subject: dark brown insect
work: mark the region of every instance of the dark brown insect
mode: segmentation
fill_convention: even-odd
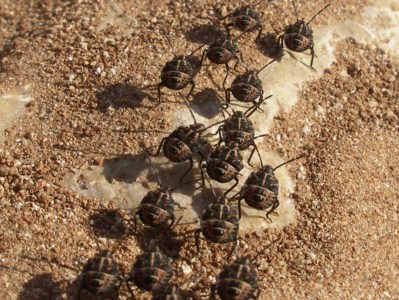
[[[297,20],[295,24],[288,25],[284,30],[284,32],[279,38],[278,43],[280,48],[283,48],[283,41],[288,49],[297,52],[303,52],[310,49],[311,53],[311,58],[310,67],[313,68],[313,62],[315,53],[314,50],[313,32],[309,25],[315,18],[331,4],[328,4],[324,7],[307,22],[303,19],[299,20],[296,6],[294,1],[292,1],[294,8]]]
[[[211,296],[210,299],[215,299],[216,292],[222,300],[242,300],[259,299],[260,291],[258,284],[258,274],[256,269],[260,266],[254,266],[253,261],[268,248],[275,243],[280,240],[281,237],[279,237],[266,247],[253,258],[252,259],[245,257],[237,259],[234,263],[225,265],[218,276],[216,284],[212,286]]]
[[[139,206],[135,214],[139,216],[141,221],[146,225],[156,228],[166,229],[167,228],[171,229],[175,223],[175,219],[174,210],[176,205],[181,208],[179,204],[174,201],[172,194],[173,189],[167,186],[163,186],[161,179],[155,167],[149,157],[147,157],[155,172],[157,176],[160,187],[157,190],[148,192],[141,201]],[[136,218],[134,220],[137,227]]]
[[[268,165],[263,166],[261,161],[262,166],[260,170],[252,172],[246,181],[240,192],[231,198],[233,199],[237,196],[238,202],[239,218],[241,218],[241,200],[244,199],[247,204],[251,207],[261,210],[269,209],[266,214],[266,219],[271,222],[269,215],[272,214],[279,205],[278,195],[279,189],[279,184],[274,172],[279,168],[304,156],[303,155],[285,162],[274,168]]]
[[[160,293],[152,298],[154,300],[183,300],[183,297],[179,294],[178,289],[174,286],[171,285],[167,287],[167,289],[162,293]]]
[[[232,93],[237,100],[244,103],[251,102],[258,107],[263,101],[263,85],[261,80],[259,79],[258,74],[269,65],[277,60],[274,59],[259,70],[258,71],[252,70],[247,71],[243,74],[237,76],[233,81],[231,87],[225,90],[226,101],[229,106],[231,97],[230,93]],[[258,102],[255,101],[259,98]],[[280,55],[277,59],[281,57]]]
[[[202,134],[204,133],[207,128],[202,124],[197,123],[193,113],[190,108],[190,112],[194,120],[194,124],[187,126],[180,126],[176,129],[168,136],[162,139],[157,151],[153,156],[158,156],[162,148],[164,156],[174,163],[180,163],[188,160],[190,163],[190,165],[186,172],[181,176],[180,181],[183,185],[183,180],[186,175],[192,170],[193,166],[193,157],[194,153],[202,154],[198,151],[202,145],[206,143],[205,139],[202,138]]]
[[[235,183],[223,194],[226,195],[239,183],[238,176],[239,172],[244,168],[243,159],[238,146],[235,142],[227,145],[219,145],[210,155],[206,162],[207,163],[202,164],[202,158],[200,162],[201,170],[202,184],[199,188],[203,187],[205,184],[204,172],[203,169],[206,168],[207,174],[213,179],[221,183],[227,183],[234,179]]]
[[[197,252],[199,252],[199,242],[200,232],[208,240],[214,243],[224,244],[234,242],[233,250],[235,250],[237,245],[237,238],[239,227],[239,221],[237,209],[227,202],[224,196],[217,198],[217,201],[207,206],[202,214],[200,222],[200,228],[195,233]]]
[[[252,265],[248,258],[243,258],[238,260],[234,263],[225,265],[218,276],[217,283],[212,288],[212,292],[211,299],[215,299],[215,295],[216,291],[221,300],[241,300],[258,299],[260,292],[258,285],[258,275],[256,269]]]
[[[221,18],[223,20],[230,17],[231,18],[231,22],[225,25],[227,32],[229,33],[231,27],[234,27],[238,29],[243,32],[250,32],[258,30],[258,33],[256,39],[257,40],[260,36],[262,32],[263,28],[261,17],[260,13],[257,12],[253,9],[265,0],[261,0],[253,5],[248,5],[238,9],[231,13]]]
[[[137,257],[136,261],[133,266],[132,270],[131,277],[127,279],[127,284],[132,295],[133,293],[129,283],[132,282],[140,289],[153,292],[157,292],[162,291],[164,287],[168,284],[172,276],[171,259],[165,255],[161,252],[158,246],[151,248],[148,252],[145,252]]]
[[[186,97],[188,99],[192,92],[195,87],[194,79],[195,73],[195,66],[188,60],[195,52],[199,50],[202,46],[193,51],[190,55],[186,56],[180,55],[178,56],[175,54],[171,43],[170,44],[174,54],[174,58],[166,63],[161,72],[161,83],[158,84],[158,105],[161,101],[161,88],[165,86],[166,87],[173,90],[180,90],[186,87],[191,84],[190,90]]]
[[[109,296],[114,293],[116,293],[116,300],[119,295],[119,289],[122,283],[122,279],[120,276],[120,270],[117,262],[108,251],[105,251],[92,258],[88,260],[83,270],[82,279],[79,290],[78,295],[78,299],[81,299],[81,294],[83,290],[89,291],[92,295],[105,297]]]
[[[225,77],[223,81],[223,89],[225,89],[225,83],[227,79],[229,72],[230,68],[229,63],[232,60],[236,60],[236,62],[233,69],[235,70],[237,65],[239,61],[237,54],[239,54],[242,62],[243,61],[242,54],[239,50],[234,40],[227,38],[222,38],[224,39],[219,39],[214,42],[210,44],[208,48],[204,50],[201,61],[200,65],[202,66],[205,58],[208,58],[212,63],[219,64],[224,64],[226,68],[226,73]]]

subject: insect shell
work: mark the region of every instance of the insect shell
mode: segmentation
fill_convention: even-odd
[[[205,49],[200,63],[202,66],[205,56],[213,63],[218,64],[225,64],[226,68],[226,74],[223,83],[223,87],[225,90],[225,83],[227,79],[229,72],[230,68],[228,63],[232,60],[236,60],[236,63],[234,67],[235,70],[239,60],[237,53],[240,53],[237,46],[234,41],[229,38],[225,38],[223,39],[219,39],[209,45],[208,49]],[[242,54],[241,59],[242,61]]]
[[[174,224],[175,220],[174,209],[175,205],[175,201],[172,197],[172,188],[165,186],[167,187],[160,186],[157,190],[148,192],[145,197],[141,200],[140,204],[136,213],[136,215],[139,215],[141,221],[145,224],[152,227],[164,227],[168,226],[170,227]]]
[[[269,209],[266,215],[267,220],[271,222],[269,215],[279,206],[278,194],[279,188],[279,184],[274,172],[275,169],[270,166],[266,165],[261,168],[260,170],[252,172],[246,181],[240,192],[239,207],[239,214],[241,218],[241,207],[240,202],[243,198],[246,203],[250,206],[259,210],[264,210]]]
[[[208,175],[213,179],[221,183],[226,183],[232,180],[235,180],[235,184],[226,191],[225,194],[226,195],[237,185],[239,181],[237,177],[239,173],[244,167],[243,162],[243,158],[238,147],[236,143],[232,143],[230,144],[217,146],[216,149],[212,152],[204,165],[202,165],[201,172],[204,186],[204,176],[202,168],[206,168]]]
[[[253,141],[255,133],[253,123],[246,117],[244,112],[239,111],[235,111],[231,117],[225,120],[225,122],[219,128],[220,135],[220,139],[219,143],[220,145],[223,141],[225,144],[229,144],[233,142],[237,143],[240,150],[245,150],[251,145],[251,141]]]
[[[211,299],[215,299],[215,293],[217,293],[222,300],[242,300],[257,299],[259,295],[260,291],[258,287],[258,275],[256,269],[252,265],[248,258],[243,258],[230,265],[229,264],[225,265],[218,276],[216,284],[212,288],[212,292]]]
[[[120,276],[120,270],[118,264],[109,252],[106,251],[88,260],[86,264],[82,273],[82,279],[81,284],[79,290],[79,294],[78,298],[81,299],[81,291],[86,290],[96,296],[108,296],[115,292],[119,293],[119,289],[122,283],[122,279]]]
[[[250,32],[255,30],[259,30],[256,40],[260,37],[261,33],[262,33],[263,27],[261,19],[261,15],[253,9],[255,7],[265,0],[262,0],[252,6],[246,6],[238,9],[232,13],[231,13],[221,19],[225,19],[231,16],[232,22],[225,25],[228,32],[230,27],[235,27],[243,32]]]
[[[279,37],[279,45],[281,49],[283,46],[283,41],[288,49],[297,52],[303,52],[310,49],[311,51],[311,58],[310,67],[312,68],[315,53],[314,52],[313,32],[309,25],[310,22],[331,4],[328,4],[307,22],[304,20],[299,20],[297,16],[297,21],[293,24],[288,25],[285,29],[283,35]],[[294,0],[293,5],[295,10],[296,16],[297,12]]]
[[[194,80],[195,70],[194,66],[189,62],[188,57],[180,55],[176,57],[172,60],[166,63],[164,67],[161,72],[161,82],[158,86],[158,101],[160,104],[161,94],[161,88],[164,86],[170,89],[175,90],[180,90],[186,87],[191,83],[192,86],[187,96],[187,98],[190,96],[195,86]]]
[[[243,74],[238,75],[232,82],[231,88],[226,89],[226,100],[229,105],[230,103],[230,93],[232,93],[237,100],[241,102],[251,102],[256,104],[256,99],[260,97],[261,102],[263,95],[263,86],[261,81],[258,76],[258,71],[253,71],[248,71]]]
[[[155,296],[151,299],[155,300],[183,300],[183,298],[178,292],[177,288],[174,286],[168,286],[168,287],[165,292]]]
[[[201,137],[206,127],[202,124],[197,123],[189,126],[181,126],[176,129],[167,137],[162,140],[157,152],[154,156],[158,156],[162,148],[165,157],[166,157],[171,161],[175,163],[183,162],[189,160],[190,162],[190,166],[186,172],[181,176],[180,181],[183,182],[184,177],[188,174],[193,167],[193,153],[198,153],[200,146],[207,142]]]
[[[168,284],[172,276],[171,259],[165,255],[160,251],[159,247],[154,247],[149,251],[142,254],[137,257],[136,261],[133,266],[132,271],[131,277],[127,281],[129,287],[130,288],[129,282],[133,281],[136,285],[138,287],[143,290],[155,292],[162,290],[164,286]]]
[[[225,243],[236,242],[239,228],[239,223],[238,212],[236,208],[229,204],[227,202],[225,197],[219,197],[216,202],[211,204],[207,206],[203,213],[201,217],[200,224],[200,229],[195,232],[195,235],[197,250],[199,253],[199,235],[201,231],[206,239],[212,242],[217,243],[223,244]]]

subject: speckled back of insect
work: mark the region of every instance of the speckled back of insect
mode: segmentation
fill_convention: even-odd
[[[213,288],[212,293],[212,298],[214,299],[216,291],[219,296],[222,300],[242,300],[257,299],[259,293],[258,282],[258,277],[257,273],[255,269],[247,258],[243,258],[230,265],[228,264],[224,266],[222,270],[218,276],[216,284]]]
[[[212,62],[216,64],[225,64],[229,62],[231,60],[236,58],[237,53],[238,49],[237,46],[231,39],[227,38],[228,39],[221,39],[214,41],[216,42],[211,43],[207,51],[207,58]]]
[[[159,247],[154,247],[153,249],[138,256],[133,266],[131,278],[128,279],[128,282],[132,281],[141,289],[149,291],[158,291],[168,284],[172,276],[171,259],[165,255],[160,251]]]
[[[169,88],[169,89],[178,90],[185,88],[188,84],[192,83],[195,71],[193,65],[188,61],[187,57],[183,56],[177,56],[172,60],[166,63],[164,67],[161,72],[161,78],[162,84]]]
[[[259,170],[252,172],[246,181],[243,187],[242,186],[241,196],[249,206],[253,207],[260,210],[264,210],[270,207],[272,207],[278,203],[278,198],[279,184],[272,167],[266,165]]]
[[[313,46],[313,32],[304,20],[298,20],[295,24],[287,26],[284,32],[283,37],[285,43],[288,49],[297,52],[303,52],[309,49]]]
[[[224,197],[220,197],[216,202],[207,206],[203,213],[201,217],[201,224],[200,222],[201,231],[205,238],[215,243],[220,243],[222,244],[232,242],[237,240],[237,236],[239,228],[239,223],[238,212],[236,208],[226,202],[226,200]]]
[[[232,13],[231,17],[233,21],[234,26],[240,30],[244,32],[249,32],[254,30],[259,29],[262,23],[260,14],[254,10],[251,6],[247,6],[242,8],[241,8]]]
[[[254,102],[259,97],[263,95],[263,86],[261,81],[258,76],[256,71],[248,71],[243,74],[237,76],[232,83],[231,88],[232,93],[236,99],[242,102]]]
[[[206,164],[206,168],[207,172],[211,178],[219,182],[224,183],[228,182],[237,177],[238,173],[243,169],[243,158],[241,154],[239,149],[235,143],[225,145],[221,145],[217,146],[215,150],[211,154]]]
[[[118,264],[109,252],[106,251],[99,254],[93,258],[89,259],[85,266],[83,271],[81,285],[79,290],[79,294],[78,298],[80,299],[82,290],[88,290],[91,294],[95,295],[108,296],[115,292],[118,292],[122,282],[122,280],[120,277],[120,270]]]
[[[222,139],[226,145],[234,142],[239,146],[240,150],[245,150],[251,145],[250,140],[251,142],[254,138],[255,133],[253,123],[245,116],[244,112],[239,111],[235,111],[232,116],[225,121],[222,126]]]
[[[172,196],[172,192],[171,188],[167,187],[161,187],[156,190],[148,192],[145,197],[141,201],[138,209],[136,214],[138,214],[142,222],[147,225],[153,227],[160,227],[165,226],[175,221],[175,217],[174,212],[175,202]]]
[[[173,162],[177,163],[189,160],[193,155],[193,153],[197,153],[201,145],[205,143],[204,139],[202,138],[202,134],[205,128],[204,124],[195,124],[188,126],[180,126],[169,135],[165,140],[163,147],[163,152],[166,157]]]

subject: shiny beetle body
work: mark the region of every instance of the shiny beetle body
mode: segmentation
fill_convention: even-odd
[[[225,197],[219,197],[215,203],[208,205],[202,214],[200,222],[200,228],[195,233],[195,237],[197,249],[199,253],[199,236],[201,232],[207,240],[216,243],[223,244],[233,242],[237,243],[237,238],[239,227],[239,221],[238,212],[236,208],[231,205],[227,203]]]
[[[81,293],[84,289],[92,294],[92,295],[106,297],[111,296],[111,294],[116,293],[116,298],[118,298],[119,293],[119,289],[122,283],[122,279],[120,276],[120,270],[118,264],[109,252],[105,251],[90,259],[87,262],[82,273],[82,279],[78,294],[78,299],[81,299]]]
[[[256,269],[252,265],[249,259],[243,258],[232,264],[225,265],[218,276],[216,284],[212,288],[212,292],[211,299],[215,299],[215,293],[217,293],[222,300],[243,300],[258,299],[260,291],[258,285],[258,275]]]
[[[132,271],[131,277],[127,279],[128,286],[132,294],[133,294],[131,289],[129,283],[133,281],[138,288],[144,290],[154,292],[161,291],[169,282],[172,276],[171,259],[165,255],[160,251],[159,247],[155,247],[147,252],[145,252],[137,257],[136,261],[133,266]]]

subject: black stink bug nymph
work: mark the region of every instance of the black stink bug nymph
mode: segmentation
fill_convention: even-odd
[[[236,249],[239,226],[238,210],[226,201],[225,197],[219,197],[215,202],[207,206],[202,214],[200,221],[200,228],[195,233],[197,252],[199,252],[199,240],[201,231],[206,239],[214,243],[224,244],[227,243],[234,242],[233,250]]]
[[[174,58],[166,63],[161,72],[161,83],[158,84],[158,105],[161,101],[161,88],[165,86],[166,87],[173,90],[180,90],[186,87],[191,84],[190,92],[186,95],[188,99],[192,92],[195,87],[194,79],[195,73],[195,66],[188,60],[195,52],[199,50],[202,46],[193,51],[190,55],[186,56],[181,55],[177,56],[174,52],[172,45],[171,46],[174,54]]]
[[[211,299],[215,299],[215,295],[216,291],[221,300],[241,300],[258,299],[260,291],[258,285],[258,275],[256,269],[252,265],[248,258],[242,258],[232,264],[225,265],[218,276],[217,283],[212,288],[212,292]]]
[[[258,35],[257,33],[256,41],[260,36],[262,32],[263,28],[260,14],[253,9],[265,0],[261,0],[253,5],[248,5],[238,9],[231,13],[221,18],[223,20],[230,17],[231,18],[231,22],[225,25],[227,31],[229,32],[230,27],[234,27],[238,29],[243,32],[250,32],[258,30]]]
[[[171,259],[161,252],[158,246],[154,246],[148,251],[138,256],[133,266],[132,271],[131,277],[127,279],[127,284],[132,295],[133,293],[129,283],[134,282],[137,287],[144,290],[154,292],[161,291],[169,282],[172,276]]]
[[[229,106],[231,99],[231,92],[238,101],[246,103],[251,102],[255,105],[259,106],[263,99],[263,86],[262,82],[258,76],[261,71],[276,60],[276,58],[258,70],[248,70],[243,74],[238,75],[233,81],[230,88],[225,90],[226,101]],[[258,102],[255,101],[259,98]],[[281,57],[280,55],[277,59]]]
[[[117,262],[108,251],[105,251],[88,260],[83,270],[82,275],[82,279],[78,294],[78,299],[81,299],[81,293],[85,290],[89,292],[95,296],[108,297],[116,292],[115,299],[118,299],[119,289],[122,283],[122,279],[120,276],[120,270]]]
[[[299,20],[296,6],[294,1],[292,1],[294,8],[296,16],[296,20],[295,24],[288,25],[284,30],[284,33],[279,37],[278,42],[280,48],[283,48],[283,41],[288,49],[297,52],[303,52],[310,49],[311,53],[311,58],[310,67],[313,68],[313,62],[315,53],[314,51],[313,32],[309,25],[315,18],[331,4],[328,4],[325,6],[307,22],[303,19]]]
[[[271,222],[269,215],[272,214],[279,205],[278,195],[279,191],[279,182],[274,172],[279,168],[304,156],[303,155],[285,162],[274,168],[268,165],[261,166],[260,170],[252,172],[247,179],[240,192],[230,199],[238,199],[239,216],[241,219],[241,201],[243,198],[249,206],[260,210],[264,210],[268,209],[266,216],[267,221]]]
[[[227,145],[221,145],[217,146],[215,150],[211,153],[205,164],[201,164],[202,159],[200,163],[201,170],[202,184],[200,187],[204,187],[205,183],[204,173],[203,169],[206,168],[207,173],[212,179],[217,181],[221,183],[226,183],[235,180],[235,183],[223,194],[226,195],[239,183],[238,176],[239,172],[243,169],[243,158],[238,147],[237,143],[231,143]]]

